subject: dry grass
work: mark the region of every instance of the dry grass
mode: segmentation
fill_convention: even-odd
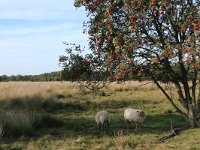
[[[200,147],[199,140],[200,130],[198,129],[182,131],[181,135],[169,140],[164,143],[155,143],[156,139],[170,132],[171,122],[173,123],[173,127],[180,127],[186,130],[186,126],[183,117],[178,115],[157,87],[153,83],[146,84],[146,82],[134,82],[136,81],[119,84],[113,83],[103,89],[95,99],[90,95],[85,94],[81,95],[78,89],[78,85],[75,85],[68,82],[14,82],[0,83],[0,101],[10,101],[17,98],[20,101],[26,101],[27,105],[35,106],[39,109],[40,113],[44,113],[64,121],[64,126],[59,127],[47,128],[45,123],[38,125],[41,129],[34,130],[36,133],[36,138],[32,138],[28,137],[23,140],[21,138],[11,139],[3,139],[0,143],[0,149],[48,149],[77,150],[81,149],[108,150],[125,150],[133,149],[142,150],[149,150],[153,149],[157,150],[180,149],[199,149]],[[134,132],[134,126],[127,132],[123,119],[123,111],[125,107],[141,108],[147,113],[147,117],[141,128],[141,131]],[[102,136],[97,132],[94,117],[97,111],[106,109],[111,114],[111,128],[109,132]],[[31,118],[28,114],[20,112],[21,116],[25,115]],[[31,126],[31,120],[22,119],[25,122],[30,122]],[[49,122],[49,117],[47,117],[42,119]],[[175,94],[174,96],[178,103],[178,101]],[[174,87],[172,87],[172,91],[174,92]],[[50,123],[53,124],[55,120]]]
[[[30,97],[37,96],[48,97],[60,95],[69,96],[74,96],[80,92],[78,88],[78,84],[73,84],[70,82],[1,82],[0,85],[0,100],[3,100],[17,98]],[[138,94],[138,98],[140,97],[144,97],[144,93],[150,95],[147,97],[157,94],[156,96],[163,97],[164,99],[164,97],[155,85],[154,83],[150,82],[143,82],[134,81],[130,82],[124,82],[120,84],[119,84],[115,82],[108,85],[105,89],[106,91],[117,92],[123,91],[138,92],[136,93],[141,92]]]
[[[77,93],[78,91],[77,85],[73,84],[72,84],[69,82],[62,82],[64,83],[58,82],[1,82],[0,85],[0,100],[12,99],[13,98],[32,97],[38,95],[36,96],[49,97],[54,96],[57,94],[66,94],[66,96],[72,95]]]

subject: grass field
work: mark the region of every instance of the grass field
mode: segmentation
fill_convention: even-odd
[[[99,93],[94,99],[90,94],[82,93],[78,90],[78,86],[67,82],[11,82],[3,83],[0,83],[0,136],[2,128],[2,136],[0,140],[0,149],[7,149],[18,150],[22,149],[33,150],[88,150],[129,150],[133,149],[152,150],[166,150],[170,149],[191,150],[200,149],[200,129],[188,129],[184,118],[177,113],[175,111],[167,101],[163,94],[152,84],[141,85],[145,83],[134,82],[118,84],[114,83],[103,89]],[[147,113],[147,118],[141,127],[141,131],[135,131],[134,123],[128,132],[123,119],[123,111],[126,107],[130,107],[143,109]],[[100,135],[94,120],[95,114],[101,110],[106,110],[110,113],[111,119],[111,128],[104,135]],[[183,130],[180,135],[167,140],[162,143],[156,143],[157,139],[171,132],[171,126],[175,127],[179,127]]]

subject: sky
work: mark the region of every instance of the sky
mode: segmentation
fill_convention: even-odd
[[[76,9],[73,4],[74,0],[29,0],[0,0],[0,75],[34,75],[61,70],[61,67],[59,67],[58,63],[59,56],[65,54],[65,50],[66,46],[62,42],[75,43],[80,44],[87,47],[88,43],[88,38],[86,34],[83,34],[83,22],[87,20],[86,15],[84,8],[80,8]]]

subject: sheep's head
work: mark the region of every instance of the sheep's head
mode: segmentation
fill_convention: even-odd
[[[140,110],[136,111],[138,112],[139,116],[140,117],[144,118],[145,116],[145,115],[144,111]]]

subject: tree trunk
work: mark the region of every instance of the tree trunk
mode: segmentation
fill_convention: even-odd
[[[200,127],[200,77],[199,79],[199,91],[197,100],[196,109],[196,122],[198,127]]]
[[[196,105],[192,104],[188,104],[188,110],[187,112],[188,120],[187,120],[190,127],[194,128],[196,127],[200,127],[200,77],[199,80],[199,91],[197,101],[198,102],[194,104]]]
[[[186,82],[183,83],[183,88],[178,82],[173,82],[177,90],[178,96],[179,96],[179,100],[183,108],[179,108],[179,107],[174,101],[174,100],[168,93],[161,85],[156,79],[153,75],[152,78],[154,82],[157,86],[163,93],[166,97],[169,102],[171,103],[175,110],[185,118],[187,122],[189,127],[194,128],[199,127],[200,129],[200,77],[199,80],[199,90],[198,97],[195,98],[195,100],[192,96],[191,98],[189,84]],[[194,91],[192,92],[194,93]],[[184,91],[184,95],[183,93]],[[194,96],[194,94],[192,95]]]
[[[195,109],[193,105],[191,104],[189,104],[188,106],[188,110],[187,117],[188,115],[188,120],[187,120],[190,127],[193,128],[197,127],[197,123],[198,125],[197,121]]]

